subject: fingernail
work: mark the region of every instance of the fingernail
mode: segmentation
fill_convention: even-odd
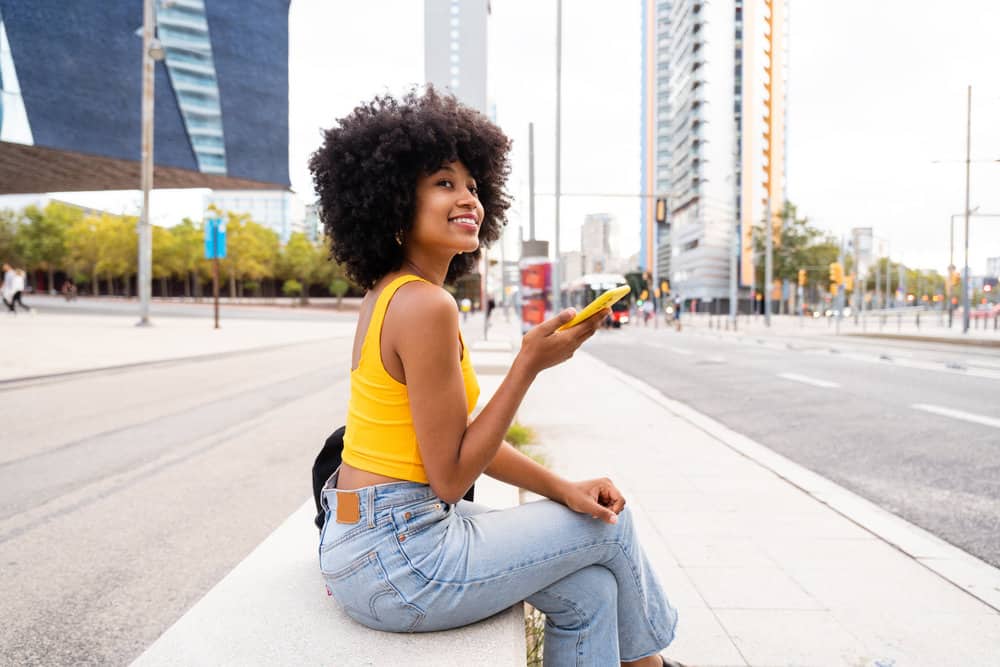
[[[610,518],[610,522],[613,524],[617,523],[618,522],[618,518],[617,515],[612,515]]]

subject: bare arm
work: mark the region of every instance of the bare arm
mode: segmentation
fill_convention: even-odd
[[[503,482],[519,487],[561,503],[565,502],[566,488],[569,482],[517,450],[507,442],[503,442],[492,462],[486,468],[484,472],[488,475]]]
[[[544,369],[565,361],[596,329],[607,312],[599,313],[582,324],[560,333],[554,330],[573,317],[573,310],[568,310],[540,325],[524,337],[521,349],[496,393],[475,420],[467,424],[467,406],[459,358],[458,313],[451,295],[429,285],[419,285],[417,289],[406,289],[406,299],[395,298],[390,306],[396,329],[407,333],[396,338],[395,350],[403,365],[414,426],[428,480],[435,494],[447,502],[456,502],[495,458],[518,407],[536,375]]]

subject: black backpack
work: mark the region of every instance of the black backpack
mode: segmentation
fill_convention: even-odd
[[[322,490],[328,480],[341,464],[342,454],[344,446],[344,439],[345,427],[341,426],[337,429],[327,438],[312,467],[312,481],[313,493],[317,514],[314,521],[317,528],[322,529],[325,522],[325,511],[322,506],[321,501]],[[474,484],[462,498],[471,502],[474,498]]]

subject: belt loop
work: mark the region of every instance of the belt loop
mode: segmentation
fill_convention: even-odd
[[[376,492],[375,488],[369,488],[367,495],[367,503],[368,525],[369,528],[375,528],[374,513],[374,499]]]
[[[326,492],[329,490],[335,489],[339,478],[340,464],[334,471],[327,479],[320,492],[320,503],[322,508],[326,511],[330,510]]]

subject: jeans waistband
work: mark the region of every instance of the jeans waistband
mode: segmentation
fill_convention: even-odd
[[[354,494],[358,496],[361,518],[373,523],[374,513],[391,507],[426,500],[436,497],[429,484],[415,482],[403,481],[374,485],[351,490],[342,490],[336,489],[339,472],[339,467],[323,487],[322,501],[325,508],[335,512],[337,504],[337,494]]]

